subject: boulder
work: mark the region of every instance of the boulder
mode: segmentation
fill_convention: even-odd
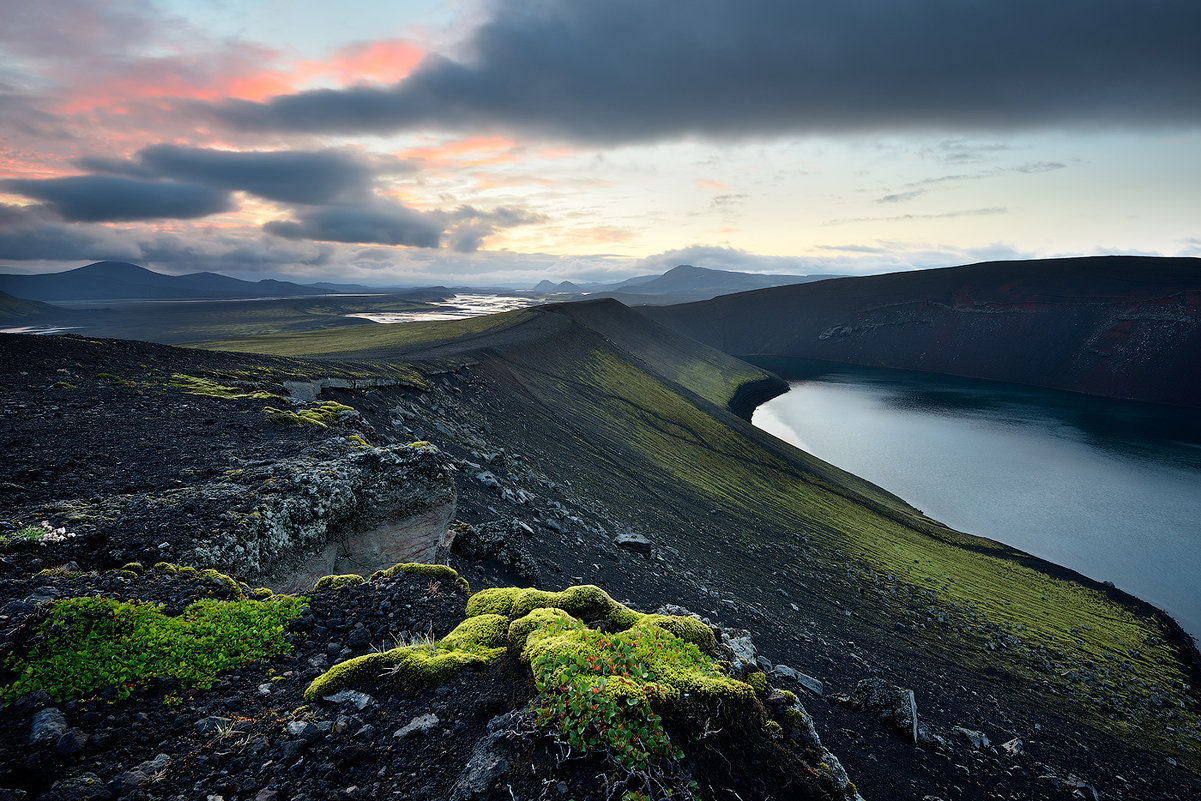
[[[39,711],[33,716],[29,741],[31,745],[37,745],[45,743],[57,743],[67,729],[65,717],[61,711],[54,707],[47,707]]]
[[[914,743],[918,743],[918,723],[915,697],[912,690],[904,689],[878,678],[871,678],[860,681],[851,695],[840,695],[833,698],[836,702],[855,709],[879,712],[882,718],[889,720]]]
[[[627,531],[617,534],[613,541],[615,546],[646,555],[651,555],[653,548],[653,544],[651,540],[643,535],[630,531]]]

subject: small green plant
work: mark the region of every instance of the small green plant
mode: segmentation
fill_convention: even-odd
[[[52,384],[52,388],[65,389],[74,389],[75,386],[65,381],[57,381]]]
[[[5,535],[0,535],[0,547],[18,543],[28,543],[47,544],[65,541],[76,536],[74,533],[69,532],[63,527],[54,527],[46,519],[37,524],[25,526]]]
[[[631,769],[640,769],[664,757],[681,758],[684,754],[672,744],[653,705],[678,697],[681,683],[691,688],[709,678],[729,682],[697,647],[655,626],[641,626],[624,632],[610,633],[587,628],[583,623],[565,616],[547,620],[530,635],[524,650],[533,656],[530,663],[539,697],[535,713],[540,725],[555,726],[566,743],[583,751],[608,747],[619,762]]]
[[[39,542],[42,538],[45,532],[40,526],[35,526],[29,525],[6,534],[0,535],[0,546],[23,542]]]
[[[174,676],[184,685],[203,689],[211,686],[219,672],[292,650],[285,637],[287,622],[299,616],[307,606],[307,598],[277,595],[264,603],[245,599],[234,601],[201,600],[192,604],[176,617],[165,616],[157,605],[141,602],[125,602],[103,597],[81,597],[52,602],[47,618],[38,624],[36,644],[28,654],[9,654],[3,665],[18,677],[11,685],[0,690],[0,698],[10,700],[29,691],[44,690],[57,700],[86,696],[105,687],[115,687],[119,698],[127,697],[133,688],[157,676]]]

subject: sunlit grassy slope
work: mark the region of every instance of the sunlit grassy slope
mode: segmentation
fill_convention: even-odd
[[[215,344],[223,348],[298,356],[330,355],[398,362],[418,356],[471,356],[511,403],[524,403],[530,416],[543,422],[539,436],[577,455],[572,478],[594,487],[613,487],[615,471],[657,498],[676,498],[721,512],[730,533],[750,552],[757,548],[778,560],[771,567],[800,581],[800,571],[782,546],[804,530],[817,546],[807,552],[806,571],[829,577],[823,590],[857,616],[888,630],[902,623],[926,647],[952,661],[1002,672],[1053,702],[1114,731],[1167,741],[1173,737],[1167,725],[1193,725],[1197,706],[1184,689],[1192,658],[1163,616],[1145,606],[992,541],[953,531],[927,518],[887,492],[762,433],[723,409],[740,384],[766,378],[758,369],[663,330],[614,303],[552,306],[454,322],[392,325]],[[1174,710],[1175,722],[1143,712],[1166,703]],[[936,607],[943,620],[927,627],[928,612]],[[699,532],[690,547],[705,548]],[[1080,676],[1103,677],[1089,685]]]
[[[524,309],[492,315],[449,321],[427,321],[397,324],[382,324],[335,330],[205,341],[197,344],[208,349],[290,356],[325,356],[336,354],[351,357],[385,349],[393,349],[459,339],[472,335],[508,328],[527,319],[530,312]]]

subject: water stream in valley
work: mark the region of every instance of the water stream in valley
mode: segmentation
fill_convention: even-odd
[[[829,462],[882,486],[932,517],[960,530],[996,539],[1099,580],[1107,580],[1169,612],[1196,638],[1201,628],[1201,412],[1088,397],[1063,392],[927,374],[796,360],[774,360],[761,364],[790,380],[791,391],[757,408],[752,421],[757,426]]]

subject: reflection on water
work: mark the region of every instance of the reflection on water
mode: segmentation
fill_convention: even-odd
[[[754,424],[838,466],[869,479],[954,528],[996,539],[1118,586],[1170,611],[1194,636],[1201,631],[1201,588],[1196,580],[1201,555],[1201,412],[1106,400],[1032,388],[906,372],[803,362],[765,365],[791,379],[792,391],[757,409]]]
[[[514,310],[532,305],[536,301],[523,297],[487,294],[465,293],[456,295],[445,301],[432,304],[444,308],[443,311],[356,313],[346,316],[366,319],[383,324],[423,321],[461,319]]]

